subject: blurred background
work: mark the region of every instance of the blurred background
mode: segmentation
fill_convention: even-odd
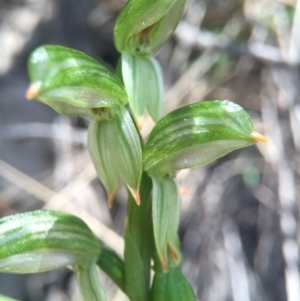
[[[166,94],[165,112],[204,99],[229,99],[241,105],[249,112],[256,130],[266,135],[270,142],[236,151],[209,165],[180,172],[178,178],[186,192],[182,197],[182,209],[180,235],[184,257],[182,268],[201,301],[300,301],[300,278],[299,263],[300,229],[299,225],[300,189],[300,0],[189,0],[182,20],[174,36],[157,56],[164,70]],[[120,254],[123,249],[122,231],[126,212],[126,196],[124,188],[119,191],[112,209],[108,211],[105,193],[97,178],[86,149],[86,121],[60,116],[50,108],[37,102],[25,100],[24,94],[29,83],[26,68],[27,57],[34,48],[43,44],[60,44],[86,52],[113,70],[119,56],[113,44],[113,29],[116,16],[126,1],[120,0],[0,0],[0,216],[42,208],[68,211],[84,219],[100,239]],[[35,275],[18,275],[0,274],[0,293],[24,301],[57,301],[80,300],[73,273],[66,269]],[[110,300],[122,301],[127,299],[102,273],[101,277]],[[143,128],[143,136],[147,136],[154,124],[147,118]]]

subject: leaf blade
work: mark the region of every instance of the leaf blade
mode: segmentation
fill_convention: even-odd
[[[178,266],[181,259],[181,255],[178,246],[178,231],[180,215],[180,205],[178,188],[174,179],[170,178],[157,179],[156,177],[152,177],[153,187],[152,214],[154,237],[156,248],[161,264],[163,271],[167,271],[168,267],[173,266]]]
[[[120,108],[120,113],[111,118],[113,119],[100,121],[95,120],[89,125],[88,146],[90,154],[100,180],[104,185],[107,191],[109,200],[109,206],[112,205],[113,198],[118,186],[119,178],[121,176],[138,203],[139,201],[138,191],[142,173],[142,153],[140,139],[135,126],[128,111],[124,108]]]
[[[151,133],[147,142],[143,155],[143,159],[144,169],[151,174],[162,177],[167,174],[173,174],[182,169],[198,166],[208,163],[236,149],[254,144],[257,140],[253,135],[254,132],[252,123],[247,113],[238,105],[228,101],[221,101],[218,100],[201,102],[186,106],[172,112],[159,121]]]
[[[86,268],[82,269],[81,268],[77,274],[77,279],[83,299],[86,301],[107,301],[107,299],[103,288],[100,282],[97,272],[97,267],[95,263],[93,263],[93,264]]]
[[[151,290],[151,296],[150,301],[183,301],[181,300],[190,301],[196,301],[196,297],[191,286],[185,278],[179,269],[173,269],[168,272],[164,273],[160,272],[155,273]]]
[[[134,56],[126,53],[122,53],[122,73],[123,79],[128,96],[129,105],[136,119],[142,120],[145,108],[147,107],[150,114],[154,121],[158,121],[162,116],[164,97],[163,77],[162,72],[158,63],[154,58]]]
[[[101,248],[96,238],[84,222],[76,217],[65,213],[52,211],[39,210],[36,211],[18,214],[0,219],[0,242],[1,246],[0,255],[0,270],[5,272],[20,273],[32,273],[50,270],[69,265],[77,265],[86,266],[99,255]]]
[[[62,114],[71,115],[79,114],[84,117],[93,115],[89,109],[103,107],[111,107],[123,105],[127,103],[127,96],[122,83],[114,74],[95,60],[82,52],[62,46],[50,45],[47,45],[36,48],[29,58],[28,63],[29,76],[32,83],[27,93],[28,99],[36,98],[42,102],[47,104],[57,111]]]
[[[159,1],[153,0],[133,0],[126,3],[118,16],[114,32],[114,38],[117,49],[121,52],[126,52],[135,55],[146,55],[153,54],[159,50],[174,31],[180,19],[186,0],[163,0]],[[173,19],[168,17],[164,20],[169,11],[172,11],[170,15],[173,15]]]

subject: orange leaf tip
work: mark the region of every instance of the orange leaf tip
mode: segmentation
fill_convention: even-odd
[[[34,98],[39,94],[41,85],[39,82],[35,82],[37,83],[32,83],[27,90],[25,95],[28,100],[30,100]]]
[[[267,143],[268,141],[266,137],[257,132],[253,132],[252,131],[251,136],[254,140],[256,142]]]
[[[140,205],[140,197],[138,188],[137,190],[131,189],[133,188],[128,187],[128,190],[129,188],[131,194],[135,201],[137,205]]]
[[[112,206],[114,202],[116,192],[114,191],[110,193],[109,192],[108,199],[108,205],[109,209],[113,207]]]
[[[179,188],[181,195],[191,195],[191,191],[186,188],[182,187],[180,187],[180,190]]]
[[[179,255],[178,251],[172,244],[168,243],[168,249],[171,256],[174,260],[178,261],[180,259],[180,255]]]
[[[141,131],[144,123],[144,119],[142,115],[140,118],[139,116],[136,120],[137,127],[139,131]]]
[[[161,267],[162,267],[162,271],[165,273],[168,271],[166,261],[164,259],[160,259]]]

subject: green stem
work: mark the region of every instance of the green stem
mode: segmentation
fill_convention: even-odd
[[[150,272],[151,241],[152,237],[151,218],[151,197],[152,183],[150,178],[144,173],[142,179],[140,187],[141,206],[137,206],[130,195],[129,197],[128,204],[128,214],[125,229],[125,252],[124,256],[125,260],[126,292],[131,301],[147,301],[149,298]]]

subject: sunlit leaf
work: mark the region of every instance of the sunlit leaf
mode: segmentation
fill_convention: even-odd
[[[129,104],[138,123],[141,123],[146,106],[153,120],[158,121],[162,116],[164,97],[164,92],[162,72],[158,63],[154,58],[148,57],[142,57],[134,56],[123,52],[122,57],[122,74],[128,97]]]
[[[83,269],[81,267],[77,273],[77,278],[79,285],[80,291],[84,301],[106,301],[107,299],[105,293],[101,284],[99,278],[97,271],[97,267],[95,263],[94,263],[88,267]]]
[[[147,55],[155,53],[163,46],[173,33],[181,17],[186,0],[129,0],[124,6],[117,19],[114,34],[115,43],[117,48],[120,52],[125,52],[136,55]]]
[[[152,216],[153,224],[154,238],[157,252],[160,260],[163,272],[167,270],[169,266],[178,266],[180,262],[181,256],[178,244],[178,232],[180,212],[180,205],[178,189],[175,181],[171,178],[164,178],[159,180],[154,177],[152,178],[153,184]]]
[[[89,125],[88,145],[89,151],[99,177],[106,189],[108,194],[108,200],[109,206],[111,206],[118,186],[119,176],[123,179],[138,204],[139,202],[139,185],[142,173],[142,160],[141,145],[139,135],[130,115],[126,109],[122,108],[120,114],[115,115],[112,119],[99,122],[95,120]]]
[[[125,267],[124,263],[120,257],[113,251],[104,247],[103,246],[99,257],[97,261],[97,265],[101,268],[101,270],[105,272],[114,282],[116,284],[125,292]]]
[[[52,211],[40,210],[31,212],[17,214],[0,219],[0,271],[12,273],[33,273],[51,270],[66,266],[73,265],[86,267],[96,260],[101,250],[100,245],[96,238],[86,224],[81,219],[65,213]]]
[[[266,138],[254,131],[252,123],[247,113],[238,105],[232,102],[226,100],[222,101],[217,100],[215,101],[205,101],[186,106],[174,111],[167,115],[158,122],[152,131],[146,144],[143,156],[144,169],[151,174],[161,177],[167,174],[173,175],[176,171],[201,165],[208,163],[236,149],[248,146],[258,142],[266,142]]]
[[[71,115],[75,115],[87,118],[92,116],[91,109],[103,107],[117,107],[127,103],[127,96],[122,83],[112,72],[95,60],[82,52],[62,46],[51,45],[47,45],[36,48],[31,55],[28,62],[28,67],[31,84],[26,94],[29,99],[35,98],[51,107],[62,114]]]

